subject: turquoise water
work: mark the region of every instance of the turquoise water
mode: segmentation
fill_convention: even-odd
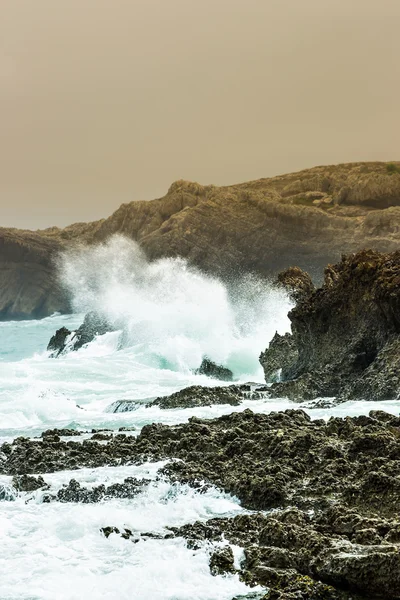
[[[171,424],[186,422],[191,415],[210,418],[248,408],[263,413],[298,406],[285,399],[246,401],[238,407],[218,406],[168,410],[145,406],[146,401],[193,384],[214,385],[220,383],[192,373],[205,355],[231,368],[237,381],[262,381],[264,375],[257,359],[277,330],[281,333],[289,330],[288,310],[292,307],[285,294],[262,282],[250,278],[238,285],[234,293],[217,280],[209,278],[191,269],[181,260],[165,260],[149,265],[134,244],[117,238],[104,246],[82,251],[65,257],[62,276],[71,296],[76,314],[58,315],[37,321],[0,322],[0,444],[21,435],[37,437],[45,428],[70,427],[84,431],[94,428],[130,426],[136,435],[144,424],[155,422]],[[117,536],[105,539],[99,528],[109,525],[128,528],[137,533],[148,531],[163,533],[167,527],[243,511],[236,499],[212,487],[203,495],[192,489],[157,478],[158,463],[140,466],[108,467],[42,475],[53,493],[73,477],[87,487],[119,481],[131,476],[151,478],[152,484],[133,500],[116,499],[92,505],[51,503],[42,503],[43,492],[20,493],[15,501],[0,502],[0,600],[149,600],[229,600],[248,591],[236,576],[212,577],[208,567],[210,545],[194,551],[188,549],[184,540],[150,540],[134,544]],[[81,350],[53,359],[46,350],[49,339],[59,327],[77,329],[87,310],[98,310],[121,323],[121,330],[99,337]],[[329,409],[313,409],[306,403],[300,405],[314,418],[363,414],[378,408],[398,414],[400,402],[351,402]],[[135,400],[133,412],[113,414],[108,408],[117,400]],[[0,485],[12,485],[12,477],[0,475]],[[235,548],[236,561],[240,560],[243,550]]]

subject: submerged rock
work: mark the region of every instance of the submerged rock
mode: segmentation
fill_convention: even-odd
[[[312,399],[320,397],[336,397],[341,400],[354,399],[377,400],[399,399],[400,394],[400,252],[383,254],[370,250],[365,250],[355,254],[343,257],[339,264],[328,266],[325,270],[325,280],[322,287],[312,292],[308,289],[297,298],[297,304],[289,314],[293,333],[274,337],[269,347],[260,357],[267,380],[271,380],[272,374],[281,368],[281,381],[272,385],[271,392],[274,397],[286,396],[293,400]]]
[[[208,358],[204,357],[200,366],[195,372],[196,374],[205,375],[208,377],[215,379],[218,379],[222,381],[233,381],[233,372],[229,369],[212,361]]]

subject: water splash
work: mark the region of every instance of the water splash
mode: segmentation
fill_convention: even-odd
[[[82,313],[94,310],[103,314],[112,321],[120,323],[124,331],[123,341],[125,347],[133,347],[139,359],[150,366],[183,372],[198,367],[204,355],[231,368],[237,376],[247,374],[254,376],[261,374],[258,357],[276,331],[283,333],[289,329],[287,314],[292,305],[284,292],[273,287],[265,280],[248,275],[229,288],[222,282],[197,270],[181,258],[165,258],[150,263],[136,242],[120,236],[114,236],[104,244],[76,249],[63,255],[60,264],[63,282],[70,293],[74,310]]]

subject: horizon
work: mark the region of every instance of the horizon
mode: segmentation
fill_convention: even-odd
[[[345,0],[306,0],[288,5],[266,0],[205,0],[200,6],[180,0],[128,3],[122,0],[110,4],[104,0],[61,0],[56,4],[50,0],[3,0],[0,24],[0,107],[2,139],[0,146],[0,226],[35,230],[106,218],[123,203],[162,197],[172,182],[181,179],[222,186],[299,171],[313,166],[358,162],[392,162],[399,150],[395,128],[400,82],[393,75],[393,59],[400,51],[397,27],[400,11],[398,0],[355,0],[350,7]]]

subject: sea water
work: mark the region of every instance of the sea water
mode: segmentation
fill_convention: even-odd
[[[211,386],[221,383],[193,373],[205,356],[232,369],[236,381],[264,381],[258,358],[277,330],[281,334],[291,329],[287,314],[292,307],[289,297],[266,281],[247,276],[227,284],[199,272],[180,259],[165,259],[149,264],[136,244],[118,236],[102,246],[78,249],[59,258],[60,273],[70,294],[74,311],[72,315],[55,315],[38,321],[0,322],[0,444],[21,435],[35,437],[47,428],[68,427],[83,431],[98,428],[133,427],[132,435],[136,435],[145,424],[156,422],[171,424],[186,422],[190,416],[211,418],[248,408],[263,413],[298,406],[287,400],[245,400],[238,408],[227,405],[169,410],[146,406],[147,401],[194,384]],[[189,551],[183,539],[130,541],[113,534],[106,540],[99,528],[111,525],[137,532],[166,533],[166,528],[218,516],[234,515],[243,511],[237,499],[212,487],[204,493],[157,478],[158,463],[140,466],[106,467],[42,475],[54,492],[73,477],[86,487],[123,481],[127,477],[144,477],[152,481],[135,499],[115,499],[94,504],[42,502],[43,492],[22,493],[13,501],[0,501],[0,600],[91,599],[229,600],[249,590],[236,576],[212,577],[208,565],[210,547]],[[87,310],[98,310],[120,325],[120,330],[98,337],[88,346],[55,359],[46,350],[49,339],[59,327],[78,328]],[[378,408],[399,414],[399,402],[352,402],[321,410],[302,405],[313,418],[362,414]],[[131,412],[110,413],[110,405],[119,400],[133,400]],[[0,476],[0,484],[11,485],[11,477]],[[240,560],[241,548],[236,548],[236,560]]]

